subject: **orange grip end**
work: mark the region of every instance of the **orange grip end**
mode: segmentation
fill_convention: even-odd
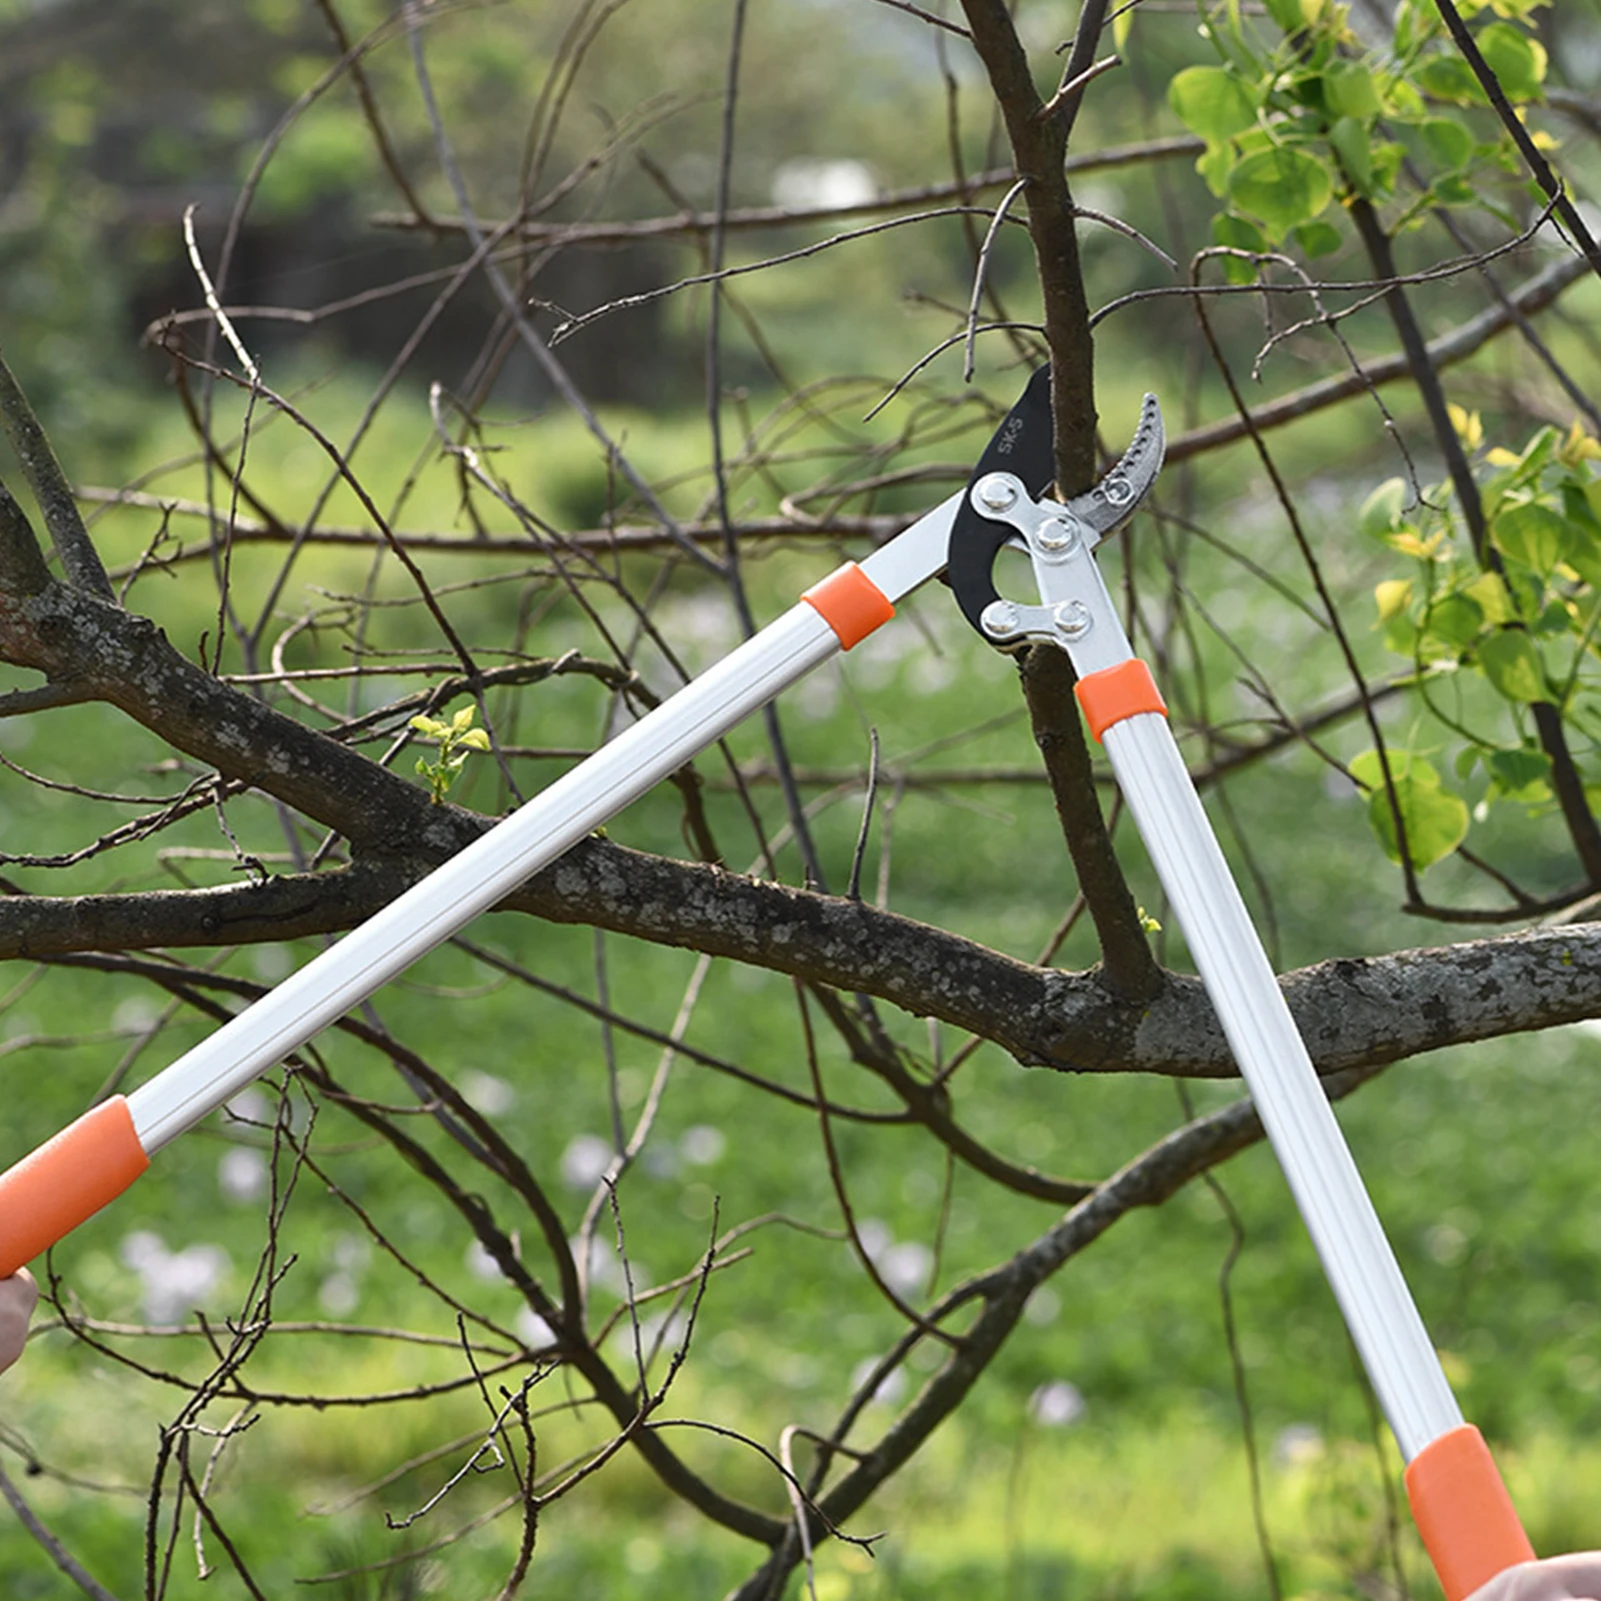
[[[1535,1554],[1485,1442],[1477,1427],[1465,1424],[1434,1439],[1416,1455],[1406,1469],[1405,1481],[1414,1518],[1448,1601],[1463,1601],[1497,1574],[1520,1563],[1534,1560]]]
[[[1166,716],[1167,708],[1147,665],[1137,658],[1131,658],[1116,665],[1088,674],[1076,683],[1075,692],[1094,738],[1100,741],[1105,730],[1117,722],[1141,713],[1154,712]]]
[[[894,616],[894,606],[888,598],[855,562],[848,562],[803,593],[801,599],[814,607],[838,636],[842,648],[848,650]]]
[[[149,1158],[140,1142],[125,1098],[117,1096],[96,1106],[0,1176],[0,1277],[10,1276],[126,1190],[149,1167]]]

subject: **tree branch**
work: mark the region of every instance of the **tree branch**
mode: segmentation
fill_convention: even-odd
[[[113,589],[80,514],[69,483],[42,428],[4,359],[0,356],[0,424],[14,449],[42,514],[48,535],[70,585],[109,601],[114,598]]]
[[[601,928],[667,946],[694,949],[818,984],[868,993],[912,1015],[931,1017],[994,1041],[1022,1063],[1072,1072],[1141,1072],[1179,1078],[1234,1077],[1234,1061],[1199,980],[1168,972],[1156,997],[1140,1001],[1113,994],[1097,973],[1072,973],[1023,963],[966,938],[869,905],[637,852],[606,840],[586,840],[503,902],[499,910]],[[1358,959],[1335,959],[1292,972],[1280,981],[1315,1062],[1323,1073],[1402,1060],[1428,1050],[1568,1024],[1601,1015],[1601,924],[1579,924]],[[200,947],[337,932],[382,909],[429,865],[415,859],[365,862],[341,873],[276,877],[261,884],[128,895],[0,898],[0,958],[69,959],[72,952]],[[458,822],[481,829],[483,821],[456,812]]]

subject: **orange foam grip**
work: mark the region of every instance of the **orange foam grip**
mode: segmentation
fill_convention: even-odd
[[[1100,742],[1105,730],[1117,722],[1141,713],[1155,712],[1165,716],[1167,709],[1147,665],[1137,658],[1131,658],[1114,666],[1088,674],[1076,683],[1075,692],[1094,738]]]
[[[0,1176],[0,1277],[9,1277],[126,1190],[150,1164],[137,1134],[125,1099],[119,1095],[96,1106]]]
[[[838,637],[842,648],[848,650],[894,616],[894,606],[888,598],[856,563],[849,561],[802,594],[801,598],[819,612]]]
[[[1485,1442],[1477,1427],[1465,1424],[1434,1439],[1407,1466],[1405,1481],[1414,1519],[1448,1601],[1463,1601],[1497,1574],[1520,1563],[1534,1560],[1535,1554]]]

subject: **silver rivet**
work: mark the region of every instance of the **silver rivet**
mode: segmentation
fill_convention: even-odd
[[[1018,493],[1016,482],[1007,475],[995,473],[984,476],[975,487],[975,496],[982,505],[989,510],[1000,511],[1008,509],[1015,503]]]
[[[1092,625],[1092,617],[1086,607],[1078,601],[1068,601],[1060,604],[1053,611],[1053,621],[1059,633],[1070,639],[1078,639],[1088,632]]]
[[[994,637],[1005,637],[1017,633],[1021,621],[1015,603],[1002,599],[993,602],[984,608],[980,617],[981,625],[986,633]]]
[[[1114,506],[1120,506],[1127,503],[1133,496],[1133,487],[1127,480],[1117,477],[1110,477],[1102,484],[1102,491],[1107,501]]]

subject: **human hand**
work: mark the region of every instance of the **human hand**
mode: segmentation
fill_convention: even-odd
[[[1523,1563],[1504,1571],[1472,1594],[1467,1601],[1601,1601],[1601,1550],[1569,1554],[1535,1562]]]
[[[24,1268],[11,1277],[0,1280],[0,1373],[10,1367],[22,1353],[31,1314],[38,1298],[38,1288],[28,1269]]]

